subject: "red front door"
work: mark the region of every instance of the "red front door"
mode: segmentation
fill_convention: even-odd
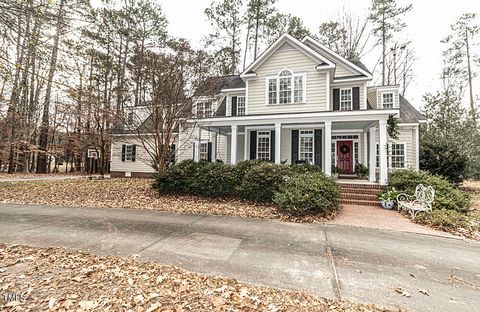
[[[354,172],[353,163],[353,141],[337,141],[337,166],[343,171],[341,172],[347,174],[351,174]]]

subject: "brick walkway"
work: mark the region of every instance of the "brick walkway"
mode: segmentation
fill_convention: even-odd
[[[377,207],[353,205],[344,205],[338,216],[333,220],[328,223],[330,224],[345,225],[362,227],[380,229],[391,230],[424,234],[436,235],[446,237],[458,237],[448,233],[432,229],[412,222],[406,217],[395,211],[384,209],[379,206]]]

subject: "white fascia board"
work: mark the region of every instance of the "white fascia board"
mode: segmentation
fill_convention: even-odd
[[[334,79],[332,83],[334,83],[332,84],[338,83],[338,84],[351,82],[366,81],[370,81],[374,78],[372,77],[357,77],[357,78],[339,79]]]
[[[255,73],[243,73],[239,76],[242,78],[248,79],[257,78],[257,74]]]
[[[335,66],[335,64],[298,40],[290,35],[286,33],[279,38],[251,64],[244,70],[240,76],[242,78],[248,77],[248,72],[253,71],[253,69],[260,65],[274,53],[282,44],[287,42],[291,44],[306,54],[313,58],[318,59],[329,65]]]
[[[345,111],[329,111],[313,113],[287,114],[257,115],[214,118],[201,119],[195,120],[191,119],[187,121],[193,124],[193,122],[209,124],[221,123],[230,124],[244,124],[248,122],[262,122],[266,124],[276,121],[280,121],[282,123],[292,123],[294,120],[311,119],[325,118],[325,120],[330,120],[335,122],[339,122],[363,120],[368,116],[376,120],[380,119],[387,120],[389,115],[399,114],[399,109],[392,109],[390,110],[371,110]]]
[[[233,92],[240,91],[238,92],[245,91],[246,91],[246,88],[234,88],[230,89],[222,89],[221,91],[222,93]]]
[[[365,75],[370,78],[373,78],[372,74],[369,73],[364,70],[338,54],[327,47],[321,44],[317,41],[309,36],[307,36],[301,40],[304,44],[307,41],[326,51],[338,59],[345,65]]]

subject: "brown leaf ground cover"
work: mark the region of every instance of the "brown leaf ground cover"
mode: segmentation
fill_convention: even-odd
[[[375,306],[320,298],[304,292],[281,290],[244,284],[232,279],[199,275],[175,267],[156,263],[142,262],[134,259],[109,256],[98,256],[55,248],[38,248],[14,245],[0,244],[0,293],[16,293],[21,300],[8,302],[0,301],[0,310],[15,311],[157,311],[388,311]]]
[[[147,179],[115,179],[97,180],[80,179],[76,180],[0,182],[0,202],[11,203],[57,205],[85,207],[114,208],[147,209],[190,214],[223,215],[270,219],[297,222],[324,222],[335,217],[332,215],[326,218],[321,216],[292,217],[281,213],[272,205],[261,205],[247,202],[236,199],[213,199],[187,196],[160,195],[152,187],[153,180]]]

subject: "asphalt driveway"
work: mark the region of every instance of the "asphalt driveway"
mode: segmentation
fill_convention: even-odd
[[[324,297],[349,299],[361,302],[374,303],[391,307],[403,307],[417,311],[480,311],[480,243],[436,236],[336,225],[299,224],[229,217],[188,215],[142,210],[83,208],[7,204],[0,204],[0,241],[44,247],[51,246],[64,247],[101,254],[128,256],[135,254],[142,260],[172,264],[192,271],[235,278],[245,282],[282,288],[303,289]]]

